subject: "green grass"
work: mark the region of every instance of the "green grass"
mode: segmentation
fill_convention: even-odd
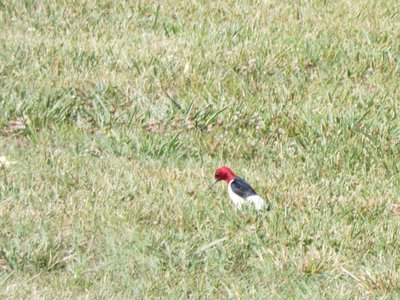
[[[313,299],[328,298],[400,298],[400,89],[400,7],[397,1],[138,1],[116,2],[96,1],[6,1],[0,1],[0,155],[15,163],[0,172],[0,296],[10,298],[234,298]],[[251,210],[235,211],[222,183],[209,190],[215,169],[224,163],[247,180],[272,204],[272,211],[258,214]]]

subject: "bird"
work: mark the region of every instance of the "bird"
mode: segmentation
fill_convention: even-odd
[[[218,182],[224,179],[227,183],[228,194],[235,206],[239,209],[241,209],[243,205],[249,205],[253,204],[257,211],[270,208],[269,207],[264,199],[257,194],[250,184],[249,184],[243,179],[235,175],[235,173],[231,169],[226,166],[223,166],[218,168],[215,172],[215,179],[210,187],[212,187]]]

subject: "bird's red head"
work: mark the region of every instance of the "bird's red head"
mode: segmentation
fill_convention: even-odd
[[[232,172],[232,170],[225,166],[221,166],[223,167],[218,168],[215,173],[215,181],[226,180],[227,184],[228,183],[237,176]]]

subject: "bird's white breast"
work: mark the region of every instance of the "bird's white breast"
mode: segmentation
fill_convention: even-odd
[[[228,185],[228,194],[235,206],[240,209],[245,202],[245,199],[244,199],[238,195],[234,193],[231,187],[231,185],[234,180],[234,179],[230,181]]]

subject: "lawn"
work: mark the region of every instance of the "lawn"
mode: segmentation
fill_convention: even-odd
[[[333,299],[400,298],[400,5],[396,0],[380,1],[277,1],[206,1],[3,1],[0,5],[0,157],[10,163],[0,165],[0,294],[1,298],[40,299],[88,298],[119,299],[136,298]],[[271,203],[271,211],[257,213],[252,208],[236,211],[229,199],[224,182],[210,189],[216,167],[228,165]]]

